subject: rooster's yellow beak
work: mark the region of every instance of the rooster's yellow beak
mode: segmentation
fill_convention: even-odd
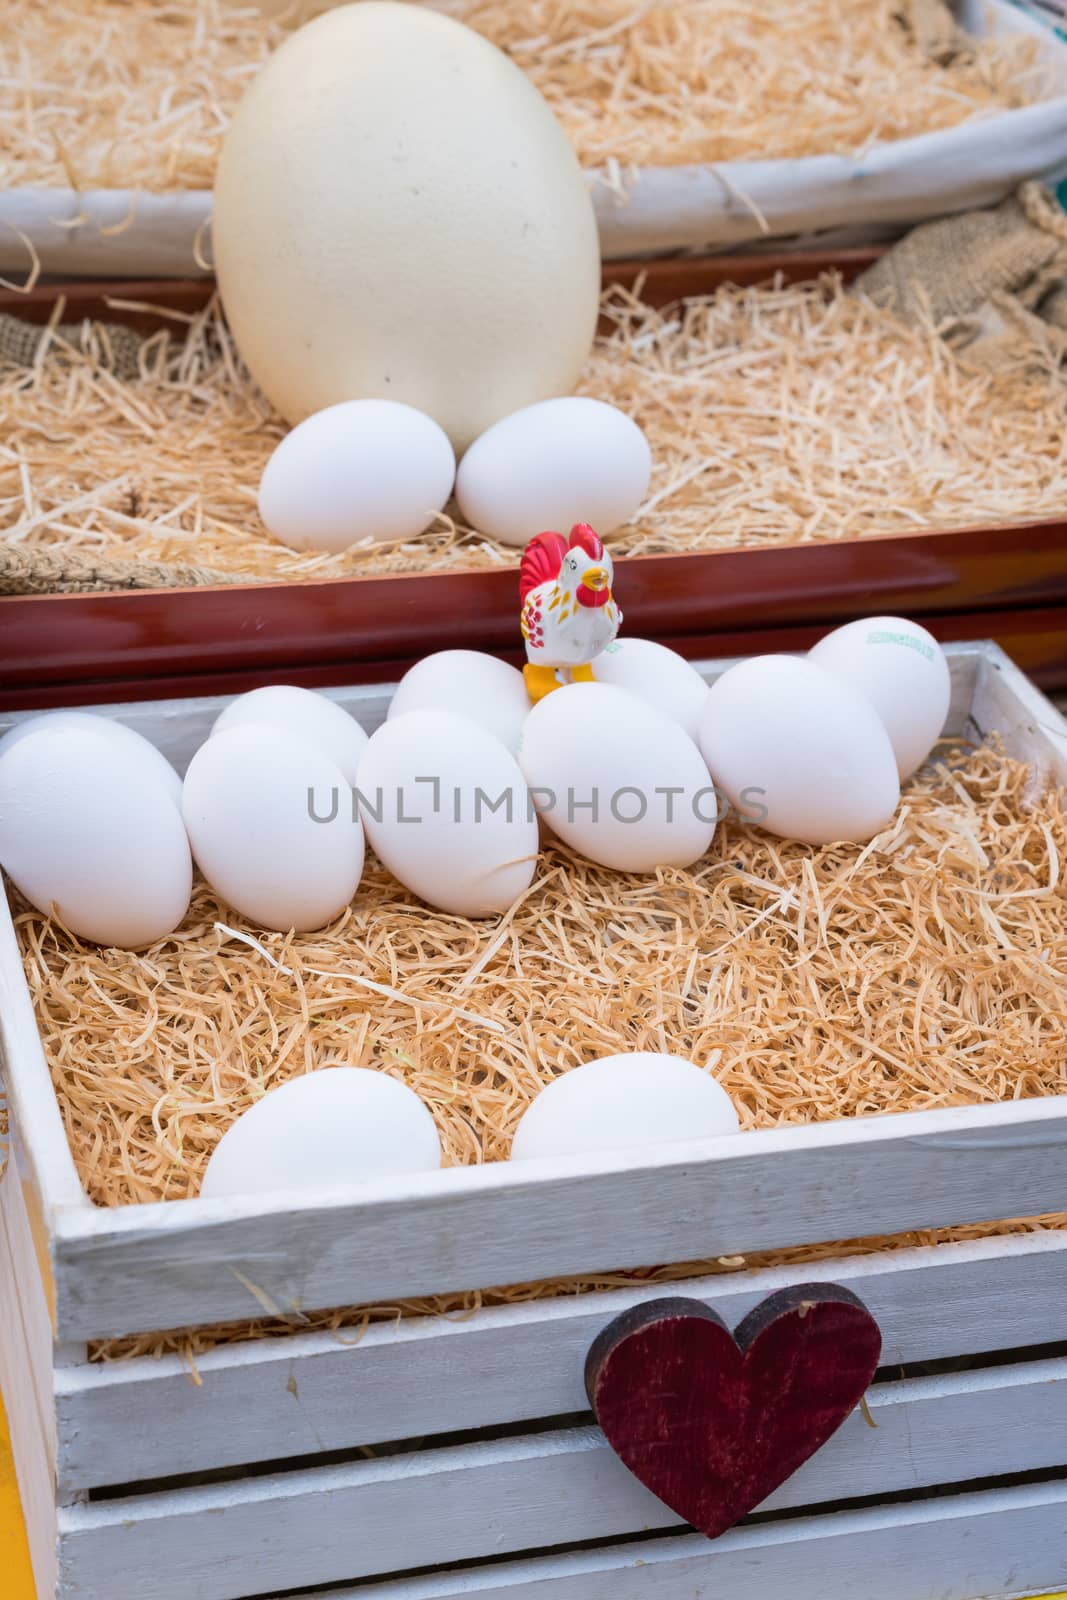
[[[585,587],[594,592],[599,592],[608,586],[608,576],[606,570],[601,566],[591,566],[583,575],[582,582]]]

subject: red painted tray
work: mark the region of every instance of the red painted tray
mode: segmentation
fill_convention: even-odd
[[[515,654],[515,572],[510,569],[427,575],[411,574],[177,590],[0,598],[0,686],[5,704],[18,707],[227,689],[241,689],[270,679],[317,683],[339,682],[357,665],[361,677],[391,678],[415,656],[458,645]],[[824,544],[620,559],[616,570],[630,631],[668,641],[688,654],[720,655],[772,648],[804,648],[832,623],[875,611],[920,615],[941,638],[995,637],[1036,680],[1050,687],[1067,686],[1067,519],[1019,526],[920,533]],[[762,282],[779,270],[794,282],[834,265],[848,278],[870,263],[877,251],[856,251],[611,264],[611,281],[631,282],[643,273],[645,298],[660,303],[730,282]],[[101,315],[147,327],[164,320],[151,307],[191,310],[203,306],[213,286],[202,282],[55,285],[24,295],[0,294],[0,309],[46,321],[62,293],[68,316]]]

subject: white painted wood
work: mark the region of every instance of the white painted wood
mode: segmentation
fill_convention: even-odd
[[[151,701],[105,703],[75,708],[90,714],[104,715],[129,727],[152,741],[183,775],[192,756],[208,736],[219,714],[236,696],[222,695],[188,697]],[[317,691],[341,705],[357,719],[369,734],[384,721],[396,683],[324,688]],[[36,711],[0,712],[0,735],[40,714]]]
[[[1009,755],[1036,763],[1039,782],[1048,777],[1061,783],[1067,782],[1067,722],[1059,711],[1028,679],[1000,648],[991,644],[980,657],[972,703],[967,717],[972,734],[980,743],[990,731],[999,734]]]
[[[957,737],[967,732],[968,719],[983,658],[990,652],[999,649],[992,641],[978,641],[944,645],[950,672],[950,703],[942,735]]]
[[[214,721],[234,697],[223,695],[134,702],[107,703],[77,708],[85,712],[109,716],[149,738],[183,774],[195,751],[209,735]],[[988,655],[1007,660],[997,646],[988,642],[966,642],[944,646],[950,667],[952,693],[945,733],[962,734],[972,702],[981,661]],[[316,691],[336,701],[358,719],[369,734],[383,722],[396,687],[395,683],[324,688]],[[692,663],[711,684],[741,658],[725,658]],[[0,735],[39,714],[34,711],[0,712]]]
[[[180,1201],[102,1211],[80,1208],[56,1213],[54,1250],[59,1337],[77,1339],[258,1316],[268,1304],[282,1313],[640,1265],[1052,1211],[1063,1205],[1067,1140],[1067,1095],[1033,1101],[885,1116],[762,1131],[647,1149],[512,1164],[504,1162],[355,1184],[318,1194]]]
[[[198,1387],[181,1358],[143,1359],[68,1368],[55,1374],[60,1483],[74,1489],[230,1467],[382,1442],[548,1418],[587,1409],[582,1374],[586,1352],[600,1330],[627,1307],[658,1298],[670,1289],[645,1285],[628,1290],[490,1309],[465,1319],[429,1318],[375,1325],[355,1344],[353,1335],[321,1333],[219,1346],[197,1360]],[[870,1255],[792,1268],[723,1275],[683,1283],[676,1290],[713,1306],[734,1326],[765,1294],[816,1278],[848,1286],[866,1302],[883,1331],[883,1365],[1036,1345],[1067,1328],[1067,1233],[1048,1233]]]
[[[153,1600],[223,1600],[576,1541],[675,1526],[679,1519],[628,1474],[596,1428],[587,1427],[243,1480],[232,1483],[106,1501],[60,1511],[60,1560],[66,1595],[92,1600],[140,1600],[149,1593]],[[764,1504],[768,1511],[1062,1465],[1067,1457],[1067,1359],[877,1385],[869,1394],[874,1429],[857,1410],[827,1445]]]
[[[44,1054],[5,893],[0,886],[0,1077],[13,1121],[18,1126],[24,1149],[24,1178],[31,1183],[40,1198],[34,1202],[43,1213],[57,1205],[75,1206],[88,1203],[74,1164]]]
[[[600,1551],[519,1561],[320,1594],[319,1600],[654,1600],[850,1600],[975,1600],[976,1596],[1022,1595],[1060,1588],[1067,1582],[1067,1484],[1050,1484],[968,1494],[893,1507],[829,1514],[732,1530],[714,1543],[694,1535],[612,1547]]]
[[[40,1600],[50,1600],[57,1580],[57,1520],[53,1465],[55,1454],[54,1412],[51,1407],[51,1339],[18,1170],[13,1159],[0,1183],[0,1386],[5,1406],[33,1571]]]
[[[16,1290],[14,1297],[25,1346],[30,1360],[31,1398],[46,1447],[50,1470],[54,1469],[56,1458],[56,1434],[52,1371],[52,1344],[50,1312],[39,1267],[39,1254],[26,1204],[28,1196],[32,1198],[32,1188],[20,1175],[20,1151],[16,1145],[11,1166],[0,1188],[5,1241],[15,1276]]]

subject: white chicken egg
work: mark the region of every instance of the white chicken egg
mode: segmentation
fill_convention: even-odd
[[[146,774],[150,774],[160,781],[173,802],[180,807],[182,780],[173,766],[152,743],[134,730],[106,715],[71,711],[55,711],[40,714],[17,723],[0,741],[0,756],[30,734],[48,727],[53,736],[59,736],[69,729],[82,729],[110,741],[125,751],[131,759],[141,759]]]
[[[336,763],[348,784],[355,784],[359,761],[369,738],[358,721],[339,705],[324,695],[291,685],[270,685],[246,693],[236,698],[221,712],[212,729],[212,735],[240,725],[264,724],[315,744]]]
[[[402,1083],[377,1070],[330,1066],[293,1079],[270,1091],[243,1113],[221,1138],[210,1159],[201,1184],[200,1198],[275,1193],[288,1190],[332,1187],[388,1175],[435,1170],[441,1165],[440,1142],[432,1116],[420,1098]]]
[[[708,685],[698,671],[678,653],[653,641],[628,636],[614,641],[590,663],[596,682],[612,683],[643,700],[661,714],[679,723],[693,740],[697,738],[700,717],[708,692]]]
[[[448,437],[432,418],[408,405],[381,399],[359,399],[336,404],[305,418],[277,446],[264,469],[259,490],[259,513],[272,536],[293,549],[339,552],[358,542],[413,539],[425,530],[450,497],[455,476],[455,457]]]
[[[568,685],[547,694],[532,710],[524,725],[518,760],[543,818],[560,838],[594,862],[626,872],[650,872],[665,866],[687,867],[700,858],[710,845],[716,825],[717,800],[706,766],[694,742],[676,722],[660,715],[643,701],[613,685],[593,682]]]
[[[728,1095],[712,1076],[684,1058],[653,1052],[611,1055],[573,1068],[544,1087],[522,1116],[513,1138],[511,1160],[577,1155],[632,1146],[708,1138],[739,1132],[738,1115]]]
[[[890,821],[899,800],[899,783],[890,739],[872,707],[859,692],[808,659],[771,654],[752,658],[730,668],[712,685],[701,718],[699,744],[714,779],[742,821],[757,822],[775,835],[816,845],[840,841],[867,841]]]
[[[351,900],[359,884],[364,860],[364,834],[353,804],[353,793],[338,765],[316,745],[264,724],[247,724],[215,733],[195,754],[185,777],[182,810],[196,862],[218,896],[253,923],[278,931],[319,929],[336,917]]]
[[[461,460],[456,481],[456,498],[464,518],[475,530],[509,545],[523,545],[540,530],[566,530],[576,523],[590,524],[603,537],[632,518],[647,493],[652,459],[646,437],[633,420],[607,403],[586,397],[563,397],[528,406],[495,423],[472,444]]]
[[[359,791],[368,839],[382,862],[408,890],[435,907],[467,917],[491,916],[507,909],[532,881],[538,853],[538,824],[523,776],[513,756],[500,741],[470,719],[444,710],[418,710],[390,719],[372,735],[360,766]]]
[[[854,621],[828,634],[809,652],[809,660],[853,686],[871,703],[886,728],[896,758],[899,777],[902,783],[924,762],[943,730],[949,709],[951,686],[947,659],[938,641],[924,627],[901,618],[884,616]]]
[[[189,904],[193,876],[189,848],[180,813],[154,766],[139,748],[102,734],[100,729],[42,719],[36,731],[22,731],[0,756],[0,863],[23,894],[39,910],[49,915],[54,904],[62,921],[75,935],[98,944],[138,949],[166,936],[180,924]]]
[[[523,723],[530,710],[530,701],[522,673],[508,664],[482,652],[466,650],[452,650],[433,654],[416,663],[401,679],[388,711],[388,717],[393,718],[414,710],[433,709],[449,710],[476,721],[514,753],[517,749]]]

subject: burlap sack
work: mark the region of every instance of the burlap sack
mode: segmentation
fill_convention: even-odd
[[[962,214],[918,227],[855,281],[854,289],[910,322],[930,322],[966,361],[997,370],[1017,366],[1046,371],[1057,368],[1067,355],[1067,216],[1050,193],[1035,183],[1029,183],[995,209]]]
[[[1026,308],[1018,298],[998,292],[973,317],[961,322],[952,335],[953,347],[964,361],[995,371],[1022,369],[1035,374],[1058,372],[1067,357],[1067,330],[1054,326]]]
[[[93,324],[94,352],[106,369],[123,381],[131,381],[139,375],[142,338],[133,330],[120,324]],[[28,367],[33,367],[48,331],[45,326],[29,323],[9,314],[0,314],[0,361]],[[89,335],[89,324],[61,324],[53,331],[66,343],[82,350]]]
[[[945,0],[902,0],[896,11],[897,20],[911,36],[917,48],[928,59],[940,65],[947,65],[974,43],[961,28]]]
[[[1055,285],[1040,301],[1037,310],[1042,320],[1055,327],[1067,331],[1067,278]]]
[[[21,546],[0,540],[0,594],[9,595],[97,592],[204,586],[243,581],[239,575],[191,565],[172,565],[144,560],[134,560]]]

